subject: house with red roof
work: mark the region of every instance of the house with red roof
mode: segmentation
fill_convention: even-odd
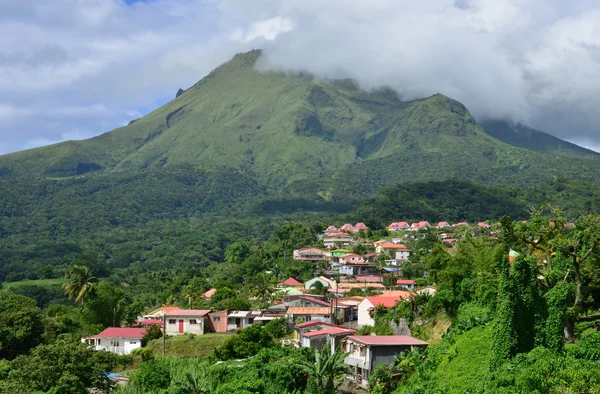
[[[304,284],[301,282],[297,280],[292,277],[290,277],[284,281],[279,284],[279,287],[286,288],[304,289]]]
[[[320,350],[325,346],[330,345],[332,353],[339,349],[343,339],[348,336],[356,334],[355,330],[346,327],[338,326],[334,326],[304,333],[299,344],[300,347],[305,347]]]
[[[421,221],[419,222],[413,223],[411,226],[411,230],[417,231],[415,230],[425,229],[431,227],[431,225],[426,221]]]
[[[414,290],[416,286],[416,282],[415,280],[407,279],[399,279],[396,281],[396,285],[402,288],[406,289],[410,291]]]
[[[363,263],[364,261],[364,257],[358,254],[354,253],[348,253],[338,258],[339,264],[348,264],[354,262]]]
[[[344,362],[351,367],[351,373],[347,378],[365,389],[367,386],[368,380],[374,368],[379,365],[385,363],[393,365],[395,361],[394,358],[399,353],[417,348],[424,348],[428,346],[428,343],[408,335],[396,335],[392,336],[347,336],[343,342],[343,351],[349,353]]]
[[[324,230],[324,234],[327,234],[339,232],[339,229],[334,226],[328,226],[327,229]]]
[[[201,335],[205,333],[205,328],[210,310],[180,310],[182,309],[165,313],[166,327],[165,331],[167,335],[181,335],[191,333],[189,334]]]
[[[340,227],[340,231],[345,232],[350,232],[354,231],[355,228],[350,223],[346,223]]]
[[[448,223],[450,222],[442,221],[442,222],[438,222],[438,225],[437,223],[436,228],[440,229],[444,228],[448,228],[452,226]]]
[[[401,292],[393,295],[371,296],[366,296],[358,306],[358,328],[367,325],[374,326],[375,322],[373,316],[373,312],[377,306],[382,306],[385,308],[390,308],[395,307],[397,303],[410,298],[410,292]]]
[[[393,222],[386,228],[390,231],[405,231],[410,229],[412,227],[407,223],[409,222]]]
[[[484,222],[479,222],[477,225],[477,227],[482,228],[489,228],[490,226],[490,225]]]
[[[358,232],[362,230],[363,231],[365,232],[369,230],[369,227],[364,224],[365,223],[359,222],[361,223],[357,223],[354,227],[354,232]]]
[[[123,355],[130,354],[133,350],[142,347],[142,339],[146,333],[147,328],[134,328],[110,327],[96,335],[83,337],[81,341],[91,346],[96,350],[103,350]]]

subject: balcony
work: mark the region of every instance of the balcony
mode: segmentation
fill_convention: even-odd
[[[369,364],[365,358],[356,357],[352,356],[349,356],[344,359],[345,364],[357,367],[364,369],[370,369],[370,368]]]

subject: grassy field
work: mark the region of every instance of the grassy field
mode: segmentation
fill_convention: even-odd
[[[7,289],[19,287],[24,286],[31,286],[50,287],[61,286],[65,279],[63,278],[54,278],[52,279],[28,280],[19,281],[13,282],[7,282],[3,283],[3,288]]]
[[[224,341],[232,335],[230,334],[204,334],[206,335],[191,336],[183,335],[172,338],[167,338],[166,343],[166,355],[171,357],[175,356],[180,357],[200,357],[214,353],[214,348],[223,344]],[[152,348],[155,357],[160,357],[162,354],[162,340],[154,340],[147,345]]]

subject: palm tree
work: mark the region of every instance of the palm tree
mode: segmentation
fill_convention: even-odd
[[[334,382],[348,370],[348,365],[343,362],[348,353],[336,352],[331,353],[331,347],[326,345],[320,351],[316,351],[314,361],[305,359],[299,360],[297,365],[314,380],[315,388],[317,392],[327,394],[334,394],[341,383]]]
[[[69,299],[76,297],[75,301],[83,304],[86,297],[94,294],[96,285],[99,281],[99,279],[91,275],[87,266],[74,265],[66,276],[67,280],[62,286]]]
[[[272,299],[272,295],[275,291],[275,287],[273,281],[273,277],[267,274],[262,273],[256,276],[253,286],[252,295],[260,299],[264,302],[268,299]]]

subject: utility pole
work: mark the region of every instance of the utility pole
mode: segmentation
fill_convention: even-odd
[[[163,329],[162,348],[162,357],[164,360],[165,356],[166,338],[166,313],[163,312]]]

